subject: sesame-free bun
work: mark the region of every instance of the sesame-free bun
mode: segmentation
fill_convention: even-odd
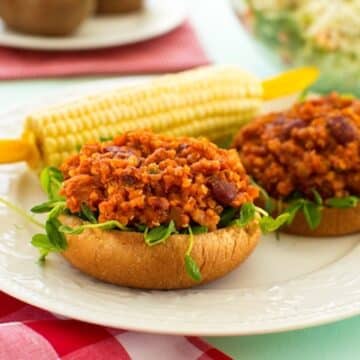
[[[194,282],[185,271],[184,258],[189,242],[189,235],[172,235],[163,243],[150,247],[145,244],[143,234],[135,232],[113,231],[107,231],[96,229],[88,229],[79,235],[66,235],[69,247],[62,254],[74,267],[87,274],[103,281],[118,285],[143,289],[182,289],[209,282],[225,275],[242,263],[251,253],[257,244],[260,236],[259,224],[255,221],[243,228],[230,227],[194,236],[194,245],[191,255],[200,268],[202,276],[202,282]],[[69,226],[74,227],[82,224],[82,220],[73,216],[62,215],[59,221]]]
[[[98,0],[97,12],[101,14],[112,14],[127,13],[140,10],[143,6],[143,0]]]
[[[320,225],[312,231],[307,223],[302,211],[299,211],[296,215],[291,225],[281,228],[282,231],[290,234],[313,237],[326,237],[347,235],[360,232],[360,202],[355,208],[334,208],[324,207],[322,210],[322,219]],[[280,208],[286,208],[286,204],[280,204]]]

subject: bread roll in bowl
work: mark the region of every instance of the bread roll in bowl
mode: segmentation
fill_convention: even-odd
[[[358,203],[356,207],[350,208],[337,208],[323,207],[322,212],[322,218],[320,224],[316,229],[312,230],[309,226],[302,211],[298,211],[291,224],[282,228],[281,231],[291,234],[303,236],[321,237],[338,236],[360,233],[360,203]],[[278,204],[277,209],[285,209],[288,205],[280,201],[277,201]]]
[[[0,16],[9,27],[20,32],[38,35],[55,36],[61,36],[68,35],[75,31],[78,27],[95,9],[95,0],[5,0],[0,0]]]
[[[106,282],[127,287],[145,289],[182,289],[209,282],[227,274],[244,261],[251,253],[259,241],[260,232],[257,220],[244,227],[230,227],[203,234],[194,235],[194,245],[191,255],[199,266],[202,276],[202,282],[197,282],[191,279],[185,270],[184,255],[187,249],[189,235],[172,235],[163,243],[150,247],[145,244],[143,234],[135,232],[113,231],[107,231],[96,229],[88,229],[79,235],[67,235],[68,247],[62,254],[74,267],[89,275]],[[59,219],[63,224],[73,227],[79,226],[83,223],[80,218],[63,214]]]
[[[140,10],[143,6],[143,0],[98,0],[97,12],[101,14],[114,14],[127,13]]]

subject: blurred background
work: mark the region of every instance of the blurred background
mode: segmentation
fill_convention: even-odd
[[[360,46],[360,1],[356,0],[251,0],[232,0],[233,5],[244,28],[260,43],[268,50],[268,57],[275,55],[285,66],[300,66],[306,64],[318,66],[322,73],[320,80],[314,87],[318,91],[324,92],[335,90],[342,92],[352,92],[359,94],[360,89],[359,78],[360,72],[359,68]]]
[[[142,75],[181,70],[210,62],[220,64],[237,64],[261,77],[272,75],[285,68],[305,64],[316,64],[322,71],[322,76],[315,89],[323,92],[334,90],[359,94],[359,69],[358,65],[360,33],[360,2],[356,0],[212,0],[127,0],[122,2],[122,6],[116,7],[117,0],[102,0],[96,4],[94,0],[40,0],[31,2],[43,4],[36,9],[28,10],[24,3],[31,4],[26,0],[0,0],[0,13],[4,21],[0,27],[0,104],[8,104],[14,90],[19,101],[28,101],[52,90],[60,88],[77,78],[77,83],[84,82],[106,76]],[[179,30],[184,22],[190,27],[191,36],[187,36]],[[153,62],[144,67],[147,53]],[[153,61],[158,53],[158,64]],[[198,43],[194,53],[194,42]],[[33,78],[40,81],[26,81]],[[178,36],[171,37],[177,31]]]
[[[221,63],[235,63],[263,77],[273,74],[285,68],[307,64],[318,66],[322,72],[320,80],[314,87],[315,91],[326,92],[332,90],[360,94],[358,59],[360,55],[360,0],[223,0],[122,0],[39,0],[30,2],[26,0],[0,0],[0,14],[3,20],[0,29],[0,80],[48,77],[114,75],[143,74],[180,70],[205,63],[205,55],[208,62]],[[126,56],[126,45],[132,44],[147,45],[147,50],[156,48],[155,39],[176,31],[186,21],[199,39],[199,45],[205,54],[203,59],[196,58],[193,63],[187,59],[182,66],[163,67],[156,64],[143,68],[144,51],[131,58],[134,66],[120,67],[108,66],[113,51],[118,50],[117,56]],[[175,38],[172,43],[172,50],[184,51],[193,38]],[[45,71],[47,67],[57,65],[56,59],[71,65],[68,71]],[[101,53],[104,57],[95,70],[88,62]],[[166,62],[171,61],[170,41],[167,41]],[[38,71],[23,70],[30,65],[34,68],[45,68]],[[77,50],[82,52],[70,53]]]

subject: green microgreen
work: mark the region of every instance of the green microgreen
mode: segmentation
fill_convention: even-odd
[[[44,228],[44,225],[40,222],[35,219],[25,211],[16,205],[3,198],[0,197],[0,203],[1,203],[12,210],[31,223],[39,227]]]
[[[31,212],[39,214],[42,213],[46,213],[50,212],[53,208],[57,206],[59,202],[58,200],[50,200],[35,206],[30,209]]]
[[[46,234],[48,237],[50,242],[54,247],[55,248],[61,250],[65,250],[67,247],[67,242],[63,232],[61,232],[60,227],[62,226],[60,221],[58,219],[54,218],[48,218],[46,221],[45,226]]]
[[[187,273],[194,281],[199,282],[202,280],[202,276],[199,268],[194,259],[189,255],[185,255],[185,268]]]
[[[45,191],[49,198],[49,200],[64,200],[64,197],[63,197],[59,194],[62,183],[64,179],[62,174],[60,170],[54,167],[48,167],[44,169],[43,169],[40,175],[40,182],[43,189]]]
[[[57,219],[64,211],[66,207],[66,203],[62,201],[59,201],[52,209],[48,214],[48,219]]]
[[[255,205],[252,203],[247,203],[243,204],[240,210],[240,214],[239,218],[234,220],[233,222],[236,226],[243,227],[249,224],[255,218],[256,210]]]
[[[323,205],[323,200],[321,196],[317,190],[316,189],[312,189],[312,191],[314,198],[316,204],[319,205]]]
[[[189,244],[187,250],[185,254],[184,262],[185,264],[185,268],[187,273],[194,281],[198,282],[202,280],[202,277],[201,272],[195,260],[192,258],[191,253],[193,248],[194,242],[194,235],[193,230],[191,226],[188,227],[189,237]]]
[[[47,255],[51,252],[59,252],[60,250],[54,246],[51,242],[49,238],[46,234],[35,234],[32,238],[31,244],[39,250],[40,254],[40,256],[38,260],[39,264],[44,264]]]
[[[315,202],[302,198],[296,198],[296,200],[291,201],[289,205],[283,213],[290,214],[287,221],[287,225],[290,225],[293,221],[296,215],[299,211],[303,212],[305,219],[309,227],[313,230],[317,228],[321,222],[322,216],[323,201],[319,194],[316,196],[314,191],[313,191]]]
[[[206,226],[202,226],[199,225],[195,226],[191,226],[191,230],[194,235],[196,235],[206,233],[208,232],[208,228]]]
[[[72,235],[78,235],[82,233],[87,229],[113,230],[117,229],[120,230],[124,230],[122,231],[128,230],[128,228],[119,222],[115,220],[105,222],[101,223],[91,223],[83,224],[79,226],[73,228],[67,225],[61,225],[59,229],[62,233]]]
[[[136,224],[135,227],[138,231],[144,233],[147,227],[145,226],[147,225],[141,224]]]
[[[81,206],[81,210],[80,215],[88,221],[93,224],[94,224],[98,223],[97,219],[94,213],[86,203],[82,203]]]
[[[307,88],[303,90],[300,94],[297,100],[297,101],[301,103],[301,102],[305,102],[307,99],[309,95],[310,90],[311,89]]]
[[[219,227],[227,227],[233,220],[236,214],[237,210],[233,208],[229,207],[227,208],[225,208],[220,216]]]
[[[100,136],[99,138],[100,142],[106,142],[111,141],[115,138],[112,136]]]
[[[287,213],[285,213],[278,216],[278,217],[274,219],[273,217],[269,216],[265,216],[261,218],[260,217],[259,223],[261,230],[264,234],[277,231],[279,228],[286,224],[290,215]]]
[[[240,227],[244,227],[257,218],[258,218],[259,225],[263,233],[267,233],[276,231],[287,222],[290,215],[288,214],[282,214],[275,218],[271,217],[266,210],[263,209],[256,206],[252,203],[245,203],[241,208],[239,218],[232,221],[232,225],[233,224]]]
[[[326,201],[326,205],[329,207],[334,208],[351,208],[356,207],[358,203],[360,200],[360,198],[355,196],[345,196],[347,197],[338,198],[336,197],[327,199]]]
[[[317,228],[321,222],[322,216],[322,207],[310,201],[305,201],[303,205],[303,213],[308,225],[309,225],[310,229],[313,230]]]
[[[266,211],[270,213],[273,211],[274,207],[273,201],[267,192],[262,186],[257,183],[256,183],[254,179],[250,177],[250,180],[252,184],[258,188],[260,196],[264,203],[264,207]]]
[[[172,219],[167,226],[163,225],[150,229],[148,227],[145,229],[144,236],[145,243],[149,246],[153,246],[166,241],[168,237],[177,232],[174,221]]]

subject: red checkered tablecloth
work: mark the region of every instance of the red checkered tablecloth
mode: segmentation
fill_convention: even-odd
[[[189,337],[145,334],[118,329],[107,328],[78,321],[61,318],[53,314],[28,305],[0,292],[0,360],[7,360],[103,360],[126,360],[130,359],[139,360],[230,360],[232,359],[197,337]]]

